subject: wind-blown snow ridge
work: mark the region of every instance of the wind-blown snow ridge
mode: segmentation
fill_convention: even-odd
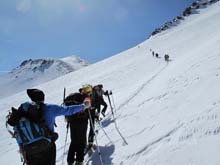
[[[159,33],[168,29],[176,26],[182,22],[185,18],[186,17],[187,17],[193,14],[198,14],[198,9],[208,7],[206,6],[211,5],[219,1],[220,0],[198,0],[194,2],[181,13],[183,14],[181,14],[172,20],[168,22],[167,22],[163,25],[161,27],[157,28],[152,32],[150,36],[153,36]]]

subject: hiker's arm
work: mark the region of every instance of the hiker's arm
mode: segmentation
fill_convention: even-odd
[[[53,113],[55,116],[66,115],[64,116],[69,116],[81,111],[84,110],[85,106],[84,108],[84,105],[78,105],[64,106],[54,105],[50,105],[50,109],[53,109]]]

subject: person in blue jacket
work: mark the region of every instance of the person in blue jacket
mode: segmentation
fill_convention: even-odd
[[[54,132],[55,118],[58,116],[64,115],[65,116],[69,116],[84,110],[88,108],[91,104],[90,102],[86,101],[84,101],[82,105],[63,106],[52,104],[44,103],[44,92],[38,89],[27,89],[27,93],[30,98],[32,101],[32,103],[28,102],[22,103],[18,110],[27,110],[30,105],[32,104],[36,104],[42,107],[42,115],[44,119],[46,125],[49,130],[52,134],[53,136],[51,144],[49,148],[41,152],[33,154],[25,153],[24,157],[25,157],[26,160],[28,165],[40,165],[38,164],[45,165],[55,165],[56,161],[56,146],[55,141],[58,137],[58,134]]]

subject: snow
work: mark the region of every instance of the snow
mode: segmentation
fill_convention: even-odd
[[[73,67],[75,68],[75,70],[82,68],[82,66],[86,66],[89,65],[86,61],[77,56],[72,55],[72,56],[65,57],[61,59],[63,61],[67,63]]]
[[[0,98],[6,97],[12,95],[13,93],[17,93],[22,91],[26,89],[43,83],[49,81],[66,74],[82,68],[89,65],[85,60],[83,60],[76,56],[73,55],[68,57],[60,59],[52,59],[48,58],[42,59],[36,59],[34,60],[30,59],[22,62],[21,65],[14,69],[10,72],[7,74],[0,76],[0,89],[1,93]]]
[[[75,92],[84,84],[97,84],[102,83],[105,89],[112,90],[115,104],[115,110],[116,124],[113,120],[110,109],[108,107],[108,114],[102,122],[102,127],[108,135],[108,138],[100,128],[98,138],[102,158],[105,165],[114,164],[119,165],[178,165],[220,165],[219,151],[220,141],[220,97],[219,93],[220,73],[220,27],[220,9],[220,3],[218,2],[206,8],[199,10],[199,14],[195,14],[188,17],[177,26],[162,32],[154,36],[137,46],[126,51],[99,62],[35,87],[41,89],[46,93],[46,102],[60,104],[62,103],[63,91],[64,85],[68,93]],[[25,91],[0,99],[0,135],[0,156],[1,164],[6,164],[10,165],[19,164],[20,160],[19,156],[17,152],[18,148],[14,139],[11,139],[5,128],[5,117],[11,106],[17,106],[28,99]],[[65,123],[63,117],[58,117],[56,122],[58,126],[56,130],[59,134],[59,138],[57,142],[57,165],[62,164],[66,131]],[[99,156],[96,152],[86,164],[100,164]],[[152,57],[150,50],[151,49],[159,53],[161,58]],[[170,56],[171,61],[168,63],[164,61],[163,57],[167,52]],[[70,139],[68,139],[66,150],[68,150]],[[125,144],[124,139],[129,144]]]

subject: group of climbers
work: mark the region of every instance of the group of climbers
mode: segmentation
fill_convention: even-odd
[[[150,48],[150,52],[152,52],[152,56],[154,57],[155,56],[157,58],[162,58],[158,55],[160,54],[156,52],[151,49]],[[170,61],[169,56],[170,55],[166,54],[164,55],[164,59],[167,63],[168,62]]]
[[[68,153],[67,159],[68,165],[71,165],[75,163],[77,165],[82,163],[84,159],[85,151],[85,150],[93,145],[95,134],[95,120],[99,121],[100,117],[100,113],[101,105],[103,105],[104,106],[101,112],[103,116],[105,116],[105,112],[107,108],[107,104],[104,100],[103,95],[107,95],[106,94],[103,89],[103,85],[100,84],[95,86],[94,87],[90,85],[83,85],[79,90],[79,92],[72,93],[68,96],[65,98],[64,103],[66,106],[73,105],[77,105],[82,103],[85,99],[90,101],[91,103],[91,107],[82,112],[80,112],[67,118],[67,120],[70,125],[70,129],[71,141]],[[89,127],[90,129],[88,134],[88,138],[87,140],[87,135],[88,121],[89,123]]]
[[[83,85],[79,90],[79,92],[72,93],[65,98],[62,106],[44,103],[44,92],[38,89],[28,89],[27,93],[31,100],[31,102],[26,102],[20,105],[18,109],[12,107],[12,110],[7,117],[6,125],[11,135],[16,138],[23,160],[23,164],[30,165],[55,165],[56,159],[56,146],[55,142],[59,136],[55,131],[54,133],[55,117],[64,115],[70,128],[70,134],[71,142],[69,148],[67,159],[68,165],[82,165],[84,158],[86,148],[87,148],[93,145],[95,133],[95,120],[100,121],[100,112],[104,118],[107,107],[107,105],[102,95],[108,95],[108,91],[103,91],[103,85],[101,84],[95,86],[89,85]],[[8,128],[8,124],[13,127],[13,132]],[[87,137],[88,122],[90,130]]]

